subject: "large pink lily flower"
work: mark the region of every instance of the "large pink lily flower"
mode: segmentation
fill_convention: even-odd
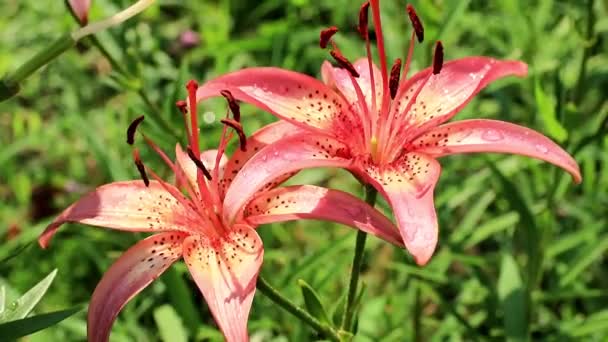
[[[344,192],[312,186],[294,186],[272,189],[277,184],[291,175],[284,175],[266,185],[266,189],[256,193],[246,190],[247,185],[241,183],[237,190],[233,181],[243,165],[257,150],[300,129],[283,121],[262,128],[246,140],[235,112],[235,119],[223,119],[225,124],[236,129],[242,146],[229,160],[223,153],[232,134],[225,129],[218,149],[199,153],[198,128],[188,133],[189,146],[186,153],[177,144],[175,162],[171,161],[150,139],[144,138],[173,171],[176,179],[176,186],[162,180],[141,162],[138,150],[134,150],[135,161],[144,181],[139,180],[115,182],[98,187],[65,210],[49,225],[39,238],[40,245],[45,249],[59,227],[68,221],[132,232],[149,232],[154,234],[131,247],[107,271],[93,293],[88,312],[88,341],[108,341],[114,319],[126,303],[165,271],[173,263],[183,257],[193,278],[203,295],[217,324],[228,341],[248,341],[247,321],[264,252],[261,239],[254,229],[258,224],[305,218],[329,220],[349,225],[400,244],[400,237],[391,221],[366,203]],[[227,190],[251,194],[244,215],[237,221],[226,221],[224,212],[236,210],[224,201]],[[191,127],[197,127],[195,93],[196,85],[190,84],[189,106]],[[133,143],[133,133],[143,117],[133,122],[128,131],[128,142]],[[182,108],[186,118],[188,108],[182,103]],[[155,179],[150,182],[148,172]]]
[[[432,194],[441,171],[437,157],[460,153],[485,152],[513,153],[540,159],[554,164],[570,172],[577,183],[581,178],[578,166],[571,156],[548,138],[533,130],[502,121],[480,119],[460,121],[444,124],[466,105],[476,94],[493,81],[509,75],[522,76],[527,75],[527,65],[518,61],[507,61],[484,57],[468,57],[443,63],[443,48],[438,41],[433,66],[400,81],[401,61],[397,60],[389,73],[387,68],[378,0],[363,3],[360,11],[359,30],[366,42],[367,57],[352,64],[342,55],[331,37],[337,30],[334,26],[321,32],[321,47],[332,45],[331,54],[340,66],[335,68],[327,61],[322,66],[323,83],[304,74],[272,67],[250,68],[223,75],[204,84],[197,91],[198,101],[216,95],[223,90],[229,90],[238,99],[252,104],[305,130],[268,146],[253,158],[235,179],[234,184],[248,183],[252,192],[280,173],[311,167],[339,167],[348,169],[363,181],[372,185],[385,197],[393,209],[403,242],[418,264],[426,264],[434,252],[438,239],[438,225]],[[407,75],[416,38],[422,42],[423,27],[413,8],[408,4],[408,12],[414,28],[403,74]],[[371,3],[380,68],[373,63],[367,25],[368,9]],[[228,191],[225,200],[233,210],[225,212],[229,221],[237,217],[239,204],[244,202],[246,197],[242,192]]]

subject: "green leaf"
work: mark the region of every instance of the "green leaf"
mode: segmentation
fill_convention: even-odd
[[[37,315],[0,324],[0,336],[2,336],[3,341],[10,341],[25,336],[54,325],[60,322],[66,318],[80,311],[81,307],[74,307],[74,308]]]
[[[328,315],[319,297],[313,288],[307,283],[303,280],[299,278],[298,283],[300,287],[307,311],[321,322],[326,324],[331,325]]]
[[[5,309],[6,292],[4,286],[0,286],[0,314],[1,316]]]
[[[600,260],[605,256],[605,252],[608,248],[608,235],[604,235],[597,243],[592,243],[583,249],[581,248],[578,255],[568,268],[569,271],[561,278],[559,283],[560,287],[564,287],[570,284],[579,277],[581,273],[595,261]]]
[[[541,85],[538,76],[535,80],[534,91],[536,103],[539,113],[548,134],[553,138],[559,142],[565,141],[568,137],[568,132],[557,119],[556,115],[555,104],[551,97],[545,93]]]
[[[183,277],[179,267],[175,267],[179,265],[175,265],[171,267],[162,275],[162,280],[166,285],[168,290],[167,293],[172,306],[183,320],[183,322],[191,334],[195,334],[199,327],[203,324],[201,316],[195,305],[195,303],[192,299],[192,293],[189,288],[186,279]]]
[[[503,320],[505,332],[508,341],[525,341],[527,334],[527,318],[526,299],[525,292],[518,266],[513,257],[509,254],[504,254],[502,259],[497,291],[501,304],[504,316]]]
[[[55,269],[41,281],[33,287],[21,297],[9,305],[9,306],[0,316],[0,322],[6,322],[24,318],[32,311],[35,306],[43,297],[56,275],[58,269]]]
[[[160,334],[161,340],[165,342],[187,342],[187,332],[179,316],[172,306],[168,305],[163,305],[154,310],[154,318]]]

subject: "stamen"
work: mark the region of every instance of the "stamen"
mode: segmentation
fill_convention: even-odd
[[[407,12],[419,42],[420,43],[423,41],[424,37],[424,29],[419,17],[418,17],[414,8],[411,4],[407,4]]]
[[[369,34],[368,29],[368,18],[369,8],[370,4],[368,0],[361,5],[359,13],[359,22],[358,29],[359,33],[364,40],[368,39]]]
[[[197,115],[197,111],[196,92],[198,88],[198,84],[195,80],[191,80],[187,83],[186,87],[188,91],[188,102],[190,114],[191,128],[191,133],[189,141],[194,151],[200,155],[199,142]]]
[[[338,28],[334,26],[328,28],[320,31],[320,40],[319,44],[322,49],[325,49],[333,35],[338,32]]]
[[[140,157],[139,150],[134,148],[133,153],[134,162],[146,187],[149,187],[150,182],[148,177],[146,173],[145,167]]]
[[[235,121],[240,122],[240,107],[237,101],[229,90],[221,90],[220,94],[225,97],[228,103],[230,109],[233,114],[233,117]]]
[[[358,78],[359,74],[354,67],[339,51],[335,50],[331,50],[330,53],[331,55],[341,67],[347,70],[353,77]]]
[[[187,106],[187,105],[186,101],[182,100],[178,100],[175,105],[179,109],[181,113],[185,115],[188,113]]]
[[[439,74],[442,68],[444,55],[443,48],[441,41],[437,41],[436,43],[435,50],[433,58],[433,74],[437,75],[438,74]]]
[[[137,128],[140,123],[144,120],[144,116],[142,115],[134,120],[129,126],[127,130],[127,142],[130,146],[134,144],[134,136]]]
[[[206,168],[201,160],[197,157],[189,145],[187,148],[187,153],[189,157],[202,172],[207,179],[211,181],[212,177],[210,173]]]
[[[400,58],[397,58],[394,62],[394,63],[391,69],[389,83],[389,87],[390,91],[391,99],[394,99],[396,95],[398,89],[401,69],[402,62]]]
[[[228,119],[222,119],[221,122],[222,123],[234,129],[237,133],[239,137],[240,148],[243,152],[247,151],[246,146],[246,136],[240,123],[234,120]]]

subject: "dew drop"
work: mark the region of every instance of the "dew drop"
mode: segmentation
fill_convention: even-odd
[[[277,156],[279,156],[279,152],[278,151],[274,151],[273,155],[276,157]]]
[[[504,138],[502,134],[502,133],[493,129],[488,129],[490,130],[485,131],[481,136],[482,139],[488,141],[499,141],[503,139]]]
[[[406,238],[407,242],[411,242],[415,241],[416,238],[419,230],[420,229],[420,225],[416,224],[410,224],[405,230],[405,240]]]
[[[540,152],[540,153],[547,154],[548,152],[548,148],[544,145],[540,144],[536,144],[535,146],[536,150]]]

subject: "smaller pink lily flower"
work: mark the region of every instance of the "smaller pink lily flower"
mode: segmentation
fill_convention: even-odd
[[[143,180],[121,181],[103,185],[86,195],[61,213],[40,236],[39,243],[44,248],[48,247],[50,240],[60,226],[67,222],[73,222],[131,232],[149,232],[154,234],[131,247],[107,271],[93,293],[88,312],[88,341],[108,342],[113,322],[126,303],[158,277],[173,263],[183,258],[193,278],[203,295],[217,324],[228,341],[248,341],[247,321],[264,252],[261,240],[254,228],[259,224],[307,218],[333,221],[351,226],[400,244],[399,234],[389,219],[364,202],[345,192],[313,186],[293,186],[271,189],[294,174],[284,174],[267,184],[263,191],[249,192],[243,184],[236,191],[250,194],[243,216],[234,221],[226,221],[224,211],[233,210],[224,199],[227,191],[234,188],[233,179],[251,156],[267,145],[300,130],[291,124],[280,122],[263,127],[246,140],[239,120],[238,103],[227,93],[234,118],[221,120],[225,125],[218,149],[200,153],[195,94],[197,85],[193,82],[188,84],[189,93],[188,106],[183,100],[178,104],[184,115],[189,144],[186,152],[177,144],[175,162],[171,161],[161,149],[144,135],[146,143],[157,152],[174,173],[177,186],[164,181],[142,163],[138,150],[134,149],[134,160]],[[233,128],[239,136],[240,148],[228,159],[223,153],[232,134],[227,131],[227,127]],[[144,118],[140,117],[133,122],[127,132],[127,142],[133,144],[136,127]],[[148,173],[155,179],[149,180]]]
[[[91,0],[67,0],[69,7],[73,14],[73,15],[77,17],[81,25],[83,26],[87,25],[88,21],[88,16],[91,4]]]
[[[577,183],[582,179],[577,163],[568,153],[542,134],[527,128],[502,121],[481,119],[467,120],[444,124],[458,113],[476,94],[493,81],[510,75],[523,76],[527,74],[527,65],[518,61],[499,60],[487,57],[468,57],[443,63],[443,46],[437,42],[433,66],[400,81],[402,64],[399,58],[388,72],[378,0],[370,0],[362,5],[359,14],[359,31],[366,43],[367,57],[352,64],[345,58],[331,38],[338,28],[331,27],[321,32],[320,47],[332,46],[331,54],[340,67],[334,67],[326,60],[321,69],[323,83],[307,75],[272,67],[250,68],[223,75],[204,84],[198,89],[197,99],[202,100],[228,90],[238,99],[256,106],[305,130],[268,146],[254,157],[235,179],[234,184],[248,183],[252,192],[281,172],[313,167],[338,167],[348,169],[364,182],[373,185],[387,200],[393,209],[403,242],[418,264],[425,265],[434,253],[438,240],[438,224],[432,196],[441,170],[437,158],[451,154],[481,152],[513,153],[543,160],[554,164],[570,172]],[[423,39],[423,27],[412,6],[408,4],[407,11],[414,28],[403,73],[407,77],[415,41]],[[225,200],[234,210],[226,212],[229,221],[239,215],[236,210],[249,194],[229,191]],[[368,12],[371,4],[380,68],[373,63],[368,28]],[[257,170],[263,162],[266,166],[263,173]]]

